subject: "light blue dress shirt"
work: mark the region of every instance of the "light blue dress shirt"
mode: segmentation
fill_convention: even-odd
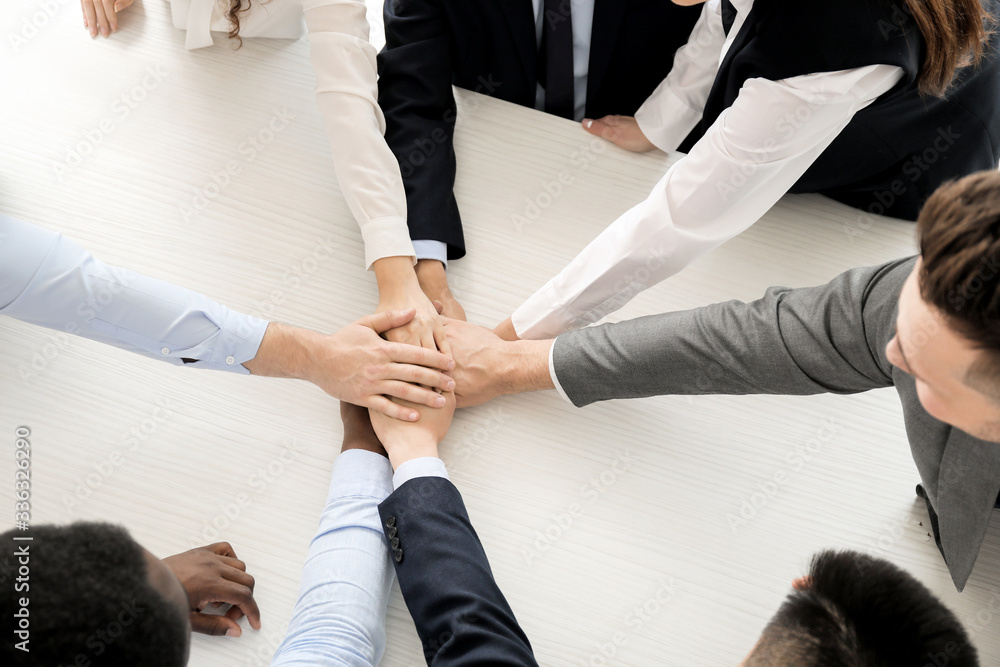
[[[0,214],[0,313],[27,322],[106,343],[175,364],[249,374],[243,363],[255,357],[268,324],[264,320],[233,311],[194,291],[99,261],[83,248],[58,233]]]
[[[591,40],[595,0],[571,0],[571,14],[573,34],[573,46],[575,89],[575,98],[574,119],[581,122],[585,116]],[[417,259],[431,259],[441,261],[447,268],[447,243],[431,240],[414,240],[413,244]],[[544,19],[544,0],[532,0],[536,21],[536,42],[540,48]],[[538,84],[536,91],[535,109],[544,110],[545,102],[545,90]]]
[[[415,459],[401,465],[394,475],[389,461],[382,455],[362,450],[349,450],[336,457],[332,473],[327,503],[321,516],[318,532],[311,542],[303,569],[299,593],[286,636],[274,655],[271,666],[290,667],[374,667],[381,660],[386,644],[385,616],[394,576],[389,547],[381,526],[378,506],[396,488],[416,477],[433,476],[448,478],[443,462],[437,458]]]

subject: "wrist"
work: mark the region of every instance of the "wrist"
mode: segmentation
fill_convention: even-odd
[[[438,444],[434,438],[428,434],[422,434],[412,433],[407,439],[390,445],[385,443],[386,450],[393,470],[397,470],[400,466],[409,461],[421,458],[439,458]]]
[[[410,257],[398,256],[379,259],[373,265],[380,296],[384,296],[390,294],[409,290],[415,288],[419,290],[417,277]]]
[[[268,325],[256,356],[243,365],[254,375],[311,380],[311,370],[317,367],[315,360],[316,343],[323,335],[310,330],[273,323]]]
[[[501,392],[505,394],[511,394],[555,388],[549,368],[549,356],[554,340],[520,340],[507,343],[501,349],[502,358],[505,360]]]

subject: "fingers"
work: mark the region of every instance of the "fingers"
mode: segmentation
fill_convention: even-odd
[[[94,0],[81,0],[81,5],[84,16],[84,24],[88,29],[91,37],[96,37],[98,30],[98,24],[97,17],[94,5]]]
[[[432,303],[439,315],[443,314],[444,308],[444,304],[440,301],[435,299]]]
[[[404,382],[390,380],[380,384],[379,391],[381,395],[405,400],[415,404],[436,408],[444,407],[446,401],[444,397],[435,391]]]
[[[230,557],[235,559],[236,555],[231,545],[227,542],[221,542],[203,547],[207,550],[218,555]]]
[[[437,349],[443,354],[452,357],[451,347],[444,327],[444,323],[440,319],[435,324],[433,334]]]
[[[360,319],[355,324],[367,327],[373,329],[376,333],[381,334],[389,330],[403,326],[410,322],[414,317],[416,313],[416,309],[410,308],[405,310],[388,310],[373,314]]]
[[[230,604],[238,608],[242,614],[246,616],[252,628],[259,630],[261,626],[260,619],[260,612],[256,602],[253,597],[252,578],[244,573],[244,577],[250,577],[250,586],[232,581],[222,581],[216,589],[215,600]],[[236,624],[229,612],[224,617]],[[230,636],[240,636],[236,634]]]
[[[363,405],[380,414],[403,421],[413,422],[418,420],[420,416],[418,411],[399,405],[380,395],[372,395],[368,400],[364,401]]]
[[[583,124],[584,128],[590,133],[617,144],[621,142],[623,134],[623,125],[621,116],[608,116],[596,120],[584,119]]]
[[[103,4],[110,31],[113,32],[117,30],[117,16],[115,6],[115,0],[103,0]]]
[[[446,354],[417,346],[394,343],[389,343],[387,351],[391,361],[398,363],[411,364],[447,371],[454,369],[454,361]]]
[[[105,37],[109,36],[109,24],[105,12],[103,0],[92,0],[97,22],[96,26],[101,35]]]
[[[417,385],[421,385],[433,389],[439,389],[443,391],[453,391],[455,383],[454,379],[447,375],[420,366],[404,364],[390,364],[386,369],[386,380],[396,380]]]
[[[225,615],[205,614],[198,612],[191,612],[190,616],[191,628],[192,632],[209,635],[216,636],[226,635],[236,637],[241,636],[242,631],[238,623],[234,620]]]

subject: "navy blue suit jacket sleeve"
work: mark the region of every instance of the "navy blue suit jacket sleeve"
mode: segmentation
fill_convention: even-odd
[[[436,667],[537,666],[531,646],[494,579],[485,552],[471,523],[460,493],[450,481],[440,477],[421,477],[406,482],[379,506],[383,528],[392,548],[393,560],[401,590],[423,646],[427,664]]]
[[[456,162],[453,142],[457,112],[452,88],[454,43],[447,16],[440,0],[386,0],[384,8],[386,46],[378,56],[379,82],[379,102],[386,119],[385,140],[398,160],[407,200],[408,222],[412,239],[447,242],[449,259],[464,257],[465,246],[460,215],[453,191],[456,172]]]

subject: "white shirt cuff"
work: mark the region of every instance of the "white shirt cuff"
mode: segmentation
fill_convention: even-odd
[[[573,403],[562,387],[557,376],[554,363],[554,349],[558,341],[558,338],[556,338],[550,348],[548,363],[549,367],[550,376],[555,388],[561,397],[568,403],[573,404]]]
[[[681,143],[702,118],[702,111],[693,109],[673,93],[670,88],[652,94],[635,113],[636,122],[646,138],[658,148],[666,152],[675,151]]]
[[[366,266],[370,270],[375,261],[387,257],[402,256],[415,257],[414,249],[409,237],[409,232],[405,218],[393,216],[371,220],[361,225],[361,230],[365,248]]]
[[[393,472],[389,460],[381,454],[359,449],[352,449],[340,453],[334,461],[328,496],[328,503],[340,498],[359,496],[374,498],[380,502],[389,496],[393,490]]]
[[[440,241],[428,240],[414,240],[412,242],[416,255],[417,260],[428,259],[441,261],[446,269],[448,262],[447,252],[448,248],[446,243]]]
[[[420,458],[412,459],[399,466],[392,478],[392,484],[394,489],[398,489],[408,481],[420,477],[439,477],[450,480],[445,465],[440,458],[432,457],[422,457]]]

